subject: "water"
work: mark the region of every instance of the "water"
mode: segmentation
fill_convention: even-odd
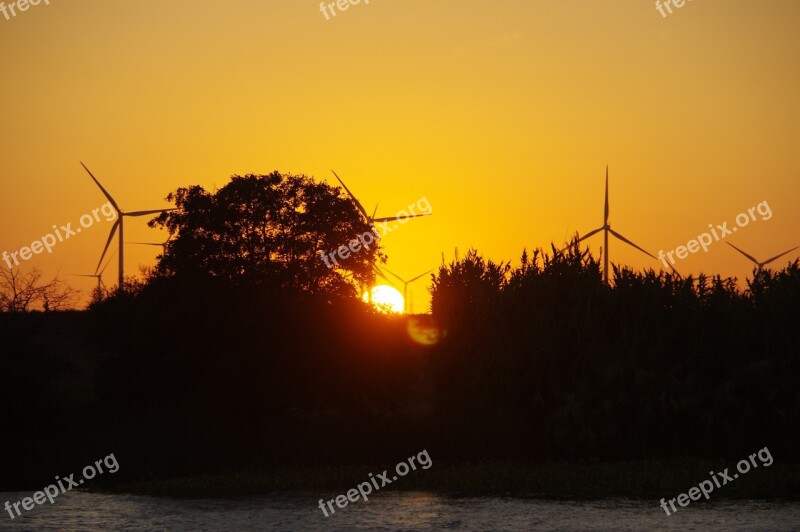
[[[319,494],[274,495],[233,499],[180,499],[70,492],[59,497],[52,506],[48,503],[12,520],[5,511],[0,518],[0,530],[30,530],[149,530],[153,531],[178,530],[238,531],[251,530],[441,530],[682,530],[800,530],[800,502],[724,501],[695,502],[668,518],[655,500],[608,499],[585,501],[561,501],[500,497],[452,497],[426,493],[380,493],[366,502],[352,503],[326,519],[318,506]],[[0,493],[0,506],[7,500],[16,501],[32,493]]]

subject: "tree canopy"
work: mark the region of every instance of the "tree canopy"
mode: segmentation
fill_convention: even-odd
[[[346,260],[339,260],[337,268],[329,268],[321,256],[333,251],[371,229],[350,200],[339,194],[339,189],[302,175],[282,174],[276,171],[267,175],[233,176],[229,183],[212,193],[198,185],[178,189],[167,196],[167,200],[175,204],[176,210],[163,213],[150,222],[151,227],[158,226],[168,229],[170,238],[156,268],[156,275],[169,276],[213,277],[239,284],[269,284],[277,287],[317,293],[340,293],[351,289],[353,282],[370,283],[374,279],[373,264],[384,258],[377,243],[352,255]]]

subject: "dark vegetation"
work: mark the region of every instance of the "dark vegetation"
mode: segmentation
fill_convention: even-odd
[[[121,464],[118,474],[98,476],[95,484],[163,482],[166,491],[187,492],[169,478],[234,479],[241,473],[261,488],[302,487],[302,478],[340,478],[330,468],[383,464],[379,471],[426,448],[434,460],[429,487],[460,490],[476,486],[544,493],[556,473],[549,461],[587,465],[603,487],[609,460],[682,464],[684,459],[723,461],[729,466],[766,446],[776,461],[770,471],[798,462],[800,447],[800,263],[756,275],[742,291],[733,280],[717,278],[682,279],[670,274],[616,268],[612,287],[603,286],[598,261],[575,245],[566,251],[524,253],[519,267],[486,261],[476,252],[441,268],[432,279],[433,319],[441,331],[439,344],[425,348],[408,337],[406,317],[385,317],[357,301],[355,284],[372,282],[373,265],[383,257],[375,247],[334,272],[315,255],[369,229],[353,206],[332,189],[303,177],[273,175],[240,177],[213,194],[193,186],[170,195],[179,209],[155,219],[172,234],[164,256],[144,282],[98,296],[86,313],[0,313],[0,400],[5,407],[0,451],[6,459],[0,489],[37,489],[113,452]],[[648,491],[666,468],[637,466],[617,482],[630,486],[629,494]],[[705,465],[691,473],[677,467],[681,491],[707,477]],[[785,481],[779,494],[800,494],[799,484]],[[287,480],[276,484],[252,480],[254,475]],[[458,472],[445,463],[476,463]],[[541,463],[540,474],[520,475]]]
[[[704,479],[699,472],[734,470],[734,461],[687,459],[608,462],[594,461],[498,461],[484,460],[469,462],[435,462],[430,469],[410,474],[391,485],[391,491],[434,491],[459,496],[489,496],[506,495],[553,499],[568,499],[617,497],[655,499],[684,492]],[[326,494],[335,494],[374,474],[391,467],[391,463],[377,463],[369,466],[299,466],[273,468],[267,471],[233,472],[222,474],[200,474],[160,480],[134,481],[114,489],[127,493],[177,497],[235,497],[289,491],[312,493],[310,499]],[[800,465],[784,463],[749,471],[745,482],[735,481],[714,492],[712,497],[774,499],[796,498],[800,490]]]

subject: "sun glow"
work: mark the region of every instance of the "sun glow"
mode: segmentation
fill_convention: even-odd
[[[401,314],[404,310],[404,299],[402,294],[396,289],[387,285],[377,285],[371,289],[372,299],[372,304],[379,310],[386,313],[394,313]],[[366,302],[369,302],[369,293],[365,292],[362,299]]]

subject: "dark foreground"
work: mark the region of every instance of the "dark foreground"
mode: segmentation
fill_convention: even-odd
[[[675,497],[749,456],[754,470],[716,491],[715,497],[794,498],[799,493],[795,463],[800,463],[800,357],[796,356],[800,338],[800,261],[779,272],[763,272],[743,291],[728,279],[681,279],[661,273],[620,271],[611,287],[602,284],[597,261],[574,249],[571,254],[521,264],[513,273],[474,254],[441,269],[432,286],[433,316],[391,317],[380,315],[351,297],[300,293],[265,283],[226,282],[192,277],[155,277],[137,289],[107,297],[85,312],[0,315],[0,403],[5,404],[0,454],[8,458],[0,478],[0,491],[36,491],[52,483],[56,475],[80,474],[101,459],[107,471],[83,487],[138,493],[212,497],[305,491],[336,495],[424,450],[434,464],[392,484],[391,489],[494,496],[507,494],[562,498],[629,497]]]

